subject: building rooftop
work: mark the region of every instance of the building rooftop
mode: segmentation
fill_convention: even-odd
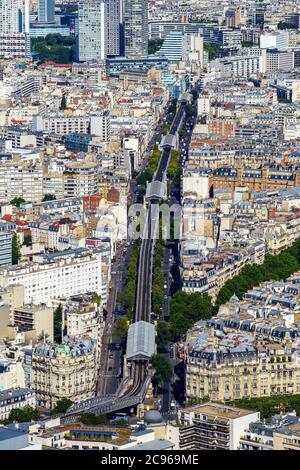
[[[153,324],[144,321],[140,321],[130,325],[127,338],[127,342],[126,355],[127,359],[131,359],[135,357],[140,356],[143,358],[150,358],[155,351],[155,329]]]
[[[30,393],[34,393],[33,390],[32,390],[28,388],[17,388],[13,389],[8,389],[4,391],[0,392],[0,402],[1,402],[5,400],[14,399],[19,397]]]
[[[157,451],[161,451],[169,449],[174,447],[174,443],[168,440],[164,439],[156,439],[146,443],[137,445],[133,447],[124,450],[144,451],[148,451],[150,450]]]
[[[207,414],[214,418],[222,418],[235,419],[252,414],[256,411],[243,409],[221,405],[214,403],[207,403],[202,405],[197,405],[181,410],[182,413]]]
[[[17,438],[18,437],[22,437],[24,436],[24,432],[10,429],[3,427],[4,428],[0,428],[0,441],[4,441]]]

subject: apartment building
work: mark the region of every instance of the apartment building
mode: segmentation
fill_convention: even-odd
[[[90,134],[99,137],[101,141],[106,142],[110,141],[111,137],[110,113],[109,111],[104,111],[104,112],[93,115],[90,118]]]
[[[288,71],[292,69],[294,65],[294,54],[292,50],[265,49],[263,49],[261,57],[262,61],[262,70],[261,68],[262,73],[275,73],[279,71]]]
[[[300,449],[300,422],[296,422],[282,428],[275,430],[273,433],[274,450],[278,450],[299,451]]]
[[[238,186],[246,186],[252,191],[281,190],[300,185],[300,174],[297,168],[278,168],[266,166],[262,168],[253,168],[246,166],[245,167],[233,168],[225,167],[216,169],[214,173],[210,178],[210,190],[223,189],[227,188],[233,190]]]
[[[75,297],[73,296],[67,303],[64,308],[64,315],[66,320],[67,334],[70,336],[88,336],[97,341],[98,345],[100,344],[102,338],[103,328],[103,309],[101,305],[94,304],[91,299],[86,296],[79,296]]]
[[[21,197],[28,201],[35,202],[40,202],[43,197],[43,168],[41,162],[31,161],[25,162],[20,159],[22,158],[17,156],[12,160],[4,161],[0,162],[0,180],[2,183],[0,186],[0,201],[4,202],[8,202],[16,197]]]
[[[31,232],[32,242],[42,244],[46,249],[55,250],[59,250],[61,237],[67,236],[72,233],[70,227],[74,228],[77,221],[69,217],[59,218],[61,217],[53,217],[53,218],[44,216],[39,219],[35,221],[30,223],[30,228]]]
[[[12,263],[12,243],[13,233],[9,231],[1,231],[0,229],[0,266],[3,266],[8,265]]]
[[[133,450],[154,450],[158,452],[172,449],[175,444],[166,438],[157,438],[154,430],[148,428],[142,431],[135,431],[128,428],[114,427],[112,424],[109,428],[106,426],[88,426],[76,421],[71,425],[60,424],[58,419],[56,419],[45,428],[40,427],[37,432],[31,434],[31,442],[50,448],[57,449],[82,450],[114,451]]]
[[[222,117],[224,118],[209,118],[208,121],[208,133],[211,134],[215,134],[223,136],[227,138],[234,136],[235,132],[236,125],[236,121],[234,119],[226,118]]]
[[[43,116],[39,115],[37,116],[33,116],[32,127],[33,132],[42,131],[48,133],[52,133],[60,135],[66,135],[74,133],[81,133],[86,134],[89,132],[90,120],[91,119],[88,115],[86,116],[62,116],[58,115],[52,116]]]
[[[264,33],[260,35],[260,48],[263,49],[270,49],[274,48],[280,50],[284,50],[288,49],[289,33],[290,32],[282,31],[278,31],[274,32],[264,32]]]
[[[18,388],[14,389],[10,389],[0,392],[0,420],[8,419],[9,415],[12,410],[19,409],[23,408],[27,406],[34,408],[36,407],[36,399],[34,391],[29,389],[23,388]]]
[[[289,340],[280,337],[279,329],[276,337],[268,333],[264,334],[264,327],[258,328],[255,334],[251,329],[215,329],[210,333],[210,321],[206,325],[199,323],[188,331],[185,346],[186,378],[186,395],[188,399],[196,399],[208,397],[212,400],[227,400],[299,393],[300,389],[300,376],[298,368],[298,354],[297,349]],[[258,339],[263,336],[263,340]]]
[[[26,97],[30,97],[36,93],[38,93],[42,84],[42,78],[40,75],[29,72],[22,75],[6,75],[2,83],[1,84],[0,97],[9,101],[13,99],[20,100]]]
[[[260,72],[262,67],[262,61],[260,55],[254,56],[256,55],[250,55],[248,56],[235,56],[228,58],[222,59],[222,64],[229,69],[232,76],[239,77],[249,78],[251,75],[256,74]]]
[[[38,22],[44,23],[48,23],[54,22],[55,18],[55,1],[53,0],[38,0]]]
[[[46,255],[34,256],[31,264],[23,264],[0,270],[0,286],[5,287],[13,285],[23,285],[25,290],[25,304],[32,304],[36,305],[45,304],[51,306],[53,300],[62,297],[69,297],[76,294],[83,294],[89,292],[95,292],[101,296],[105,305],[107,298],[108,286],[110,278],[110,252],[105,249],[98,249],[90,250],[82,248],[80,249],[54,253]]]
[[[0,360],[0,391],[5,391],[11,389],[23,388],[28,385],[26,385],[24,371],[22,362],[18,359],[11,359],[3,356]]]
[[[59,199],[79,197],[98,194],[99,190],[99,163],[91,161],[86,160],[80,161],[69,162],[64,165],[64,171],[56,171],[50,167],[44,174],[43,185],[44,194],[51,194],[56,195]]]
[[[19,332],[24,332],[26,342],[31,342],[34,344],[44,338],[48,339],[49,341],[53,341],[53,308],[44,306],[25,305],[14,309],[13,314],[13,321],[12,325],[17,328]]]
[[[73,162],[65,164],[64,179],[64,189],[66,196],[64,197],[78,197],[97,194],[99,186],[99,167],[98,162],[96,162],[85,160],[86,161]]]
[[[219,291],[224,285],[226,281],[237,275],[245,265],[255,263],[259,264],[263,263],[265,254],[265,243],[253,241],[248,247],[225,247],[216,251],[211,250],[206,254],[202,252],[208,248],[213,248],[217,241],[214,227],[212,221],[200,221],[200,228],[202,227],[204,231],[198,235],[198,241],[190,241],[189,239],[181,242],[181,266],[180,271],[183,284],[182,290],[189,293],[195,292],[206,293],[215,299]]]
[[[2,0],[0,7],[0,56],[7,58],[22,57],[30,57],[29,25],[29,0],[22,1],[20,0]]]
[[[108,31],[107,32],[107,56],[120,56],[124,55],[124,39],[123,4],[118,0],[109,0],[107,3]]]
[[[192,407],[179,410],[178,417],[180,427],[179,432],[179,445],[181,450],[237,450],[239,445],[240,436],[247,427],[252,422],[258,421],[260,416],[258,412],[226,406],[214,403],[207,403],[202,405],[197,405]]]
[[[55,213],[58,216],[60,216],[76,214],[82,211],[83,203],[82,198],[70,198],[66,199],[56,199],[52,201],[45,201],[38,203],[34,204],[32,208],[32,215],[38,217],[42,215],[50,215]],[[48,193],[45,191],[46,195]]]
[[[32,358],[32,387],[35,391],[38,404],[50,409],[54,407],[58,401],[64,398],[68,398],[74,402],[86,399],[91,398],[95,395],[97,379],[98,355],[96,345],[94,340],[83,337],[68,338],[68,340],[60,345],[49,343],[43,343],[39,344],[34,348]]]
[[[295,430],[299,427],[299,419],[296,415],[296,413],[291,412],[284,415],[282,413],[272,416],[270,420],[263,420],[250,423],[248,429],[247,427],[241,436],[238,450],[257,450],[261,451],[270,450],[282,450],[283,444],[288,436],[292,435]],[[274,434],[275,436],[275,442],[274,439]]]

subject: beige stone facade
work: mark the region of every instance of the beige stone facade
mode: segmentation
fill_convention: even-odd
[[[69,340],[68,342],[58,346],[50,344],[39,344],[34,350],[32,358],[32,385],[36,393],[38,403],[49,408],[53,408],[60,399],[67,398],[74,402],[93,397],[95,394],[97,377],[97,348],[94,341],[86,338],[78,338],[73,341]]]

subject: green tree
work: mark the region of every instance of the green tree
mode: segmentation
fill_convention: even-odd
[[[101,300],[102,300],[100,295],[99,295],[95,292],[94,291],[91,295],[91,299],[93,303],[96,303],[98,307],[101,305]]]
[[[63,315],[63,311],[62,306],[60,303],[56,309],[55,308],[53,319],[54,340],[54,341],[58,343],[62,342],[61,341],[62,327]]]
[[[178,150],[174,149],[172,149],[171,152],[171,158],[167,168],[167,174],[170,179],[173,179],[177,173],[179,169],[178,165],[178,161],[180,156],[180,152]]]
[[[131,249],[126,275],[125,287],[122,293],[118,293],[118,301],[124,305],[126,309],[126,315],[129,320],[132,318],[135,301],[136,283],[137,269],[138,251],[138,247],[137,242]]]
[[[168,361],[164,355],[160,354],[154,354],[151,358],[151,364],[155,371],[154,377],[156,381],[162,385],[162,384],[166,382],[170,382],[173,376],[173,373],[170,365]]]
[[[212,304],[211,299],[207,294],[194,293],[190,294],[182,291],[177,291],[170,300],[170,329],[174,340],[178,340],[181,336],[185,335],[187,330],[191,328],[194,323],[200,320],[205,320],[210,318],[216,312]]]
[[[171,339],[171,335],[169,323],[163,320],[159,320],[157,323],[157,333],[156,340],[157,348],[159,353],[163,353],[167,352],[167,346],[169,342]]]
[[[60,110],[65,110],[67,106],[66,102],[66,98],[65,94],[63,94],[60,106]]]
[[[154,39],[150,39],[148,42],[148,54],[151,55],[156,53],[161,47],[164,41],[164,39],[156,38]]]
[[[19,244],[18,240],[17,235],[16,233],[13,234],[12,243],[12,263],[13,265],[17,265],[21,257],[21,253]]]
[[[271,280],[285,280],[293,273],[299,269],[300,253],[300,238],[294,242],[292,246],[277,255],[273,255],[267,254],[263,264],[259,265],[247,265],[242,269],[238,275],[226,282],[217,295],[216,304],[217,307],[225,303],[235,294],[241,299],[245,293],[245,292],[264,281]]]
[[[118,420],[113,422],[114,426],[122,428],[124,428],[128,427],[128,421],[125,419],[120,419]]]
[[[13,198],[10,202],[10,204],[11,204],[19,208],[21,204],[25,202],[25,200],[21,197],[17,197]]]
[[[82,415],[81,414],[80,421],[81,423],[86,425],[90,425],[94,426],[99,425],[105,425],[107,424],[107,420],[106,415],[97,415],[90,413],[86,413]]]
[[[55,407],[51,412],[52,415],[56,415],[66,413],[73,403],[73,401],[67,398],[63,398],[57,402]]]
[[[24,236],[24,240],[23,245],[28,247],[32,245],[32,238],[29,234],[28,236]]]
[[[126,338],[128,330],[128,320],[126,316],[119,316],[115,322],[112,330],[113,336],[117,337],[123,340]]]
[[[56,200],[56,196],[52,194],[45,194],[42,201],[43,201],[43,202]]]
[[[260,412],[262,418],[267,419],[276,414],[279,414],[280,412],[285,413],[295,410],[298,416],[300,412],[300,394],[295,395],[279,395],[268,397],[262,397],[247,399],[234,400],[226,403],[229,405],[244,409],[256,410],[256,411]]]
[[[251,41],[242,41],[241,43],[242,47],[253,47],[254,45],[255,44]]]
[[[29,406],[25,407],[11,410],[8,420],[12,423],[12,422],[16,422],[20,423],[34,421],[38,420],[40,416],[38,410]]]
[[[215,59],[217,50],[218,49],[218,45],[214,43],[205,43],[204,45],[204,49],[207,53],[208,51],[209,60],[211,60]]]
[[[54,58],[55,56],[55,62],[59,64],[66,64],[70,63],[70,48],[62,46],[57,46],[53,48]]]
[[[185,403],[185,407],[193,406],[198,404],[202,404],[207,402],[210,401],[209,396],[204,396],[203,399],[195,399],[187,400]]]
[[[73,61],[75,56],[74,54],[76,47],[75,38],[71,36],[69,37],[65,37],[58,34],[50,34],[43,38],[31,38],[31,48],[32,52],[36,54],[41,62],[44,62],[49,60],[58,63],[69,63]]]

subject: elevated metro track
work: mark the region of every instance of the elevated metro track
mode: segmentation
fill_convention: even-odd
[[[156,195],[152,195],[147,200],[147,214],[145,223],[139,252],[138,265],[138,273],[136,294],[134,323],[141,321],[150,322],[151,318],[152,267],[154,250],[159,219],[159,199]],[[62,418],[67,423],[68,419],[75,420],[77,416],[83,413],[90,413],[99,414],[111,412],[133,406],[143,401],[146,393],[146,386],[149,381],[147,374],[148,363],[148,359],[132,358],[132,382],[123,388],[119,386],[120,396],[115,395],[104,397],[98,397],[73,405]],[[162,150],[160,162],[151,183],[158,182],[163,184],[166,174],[167,167],[170,159],[171,151],[173,147],[169,145],[165,145]],[[186,95],[180,102],[169,132],[170,138],[166,141],[173,141],[181,125],[185,112],[185,108],[188,102]]]

